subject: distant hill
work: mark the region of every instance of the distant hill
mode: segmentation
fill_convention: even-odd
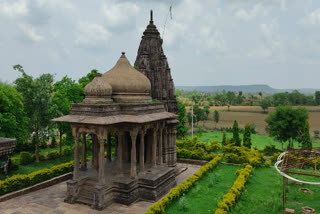
[[[184,90],[188,90],[188,91],[192,90],[196,90],[200,92],[213,92],[232,91],[237,92],[241,91],[244,93],[256,93],[261,92],[270,94],[275,93],[288,91],[286,92],[292,92],[293,90],[297,90],[302,93],[309,94],[313,94],[316,90],[320,90],[320,89],[305,88],[301,89],[276,89],[264,84],[258,84],[256,85],[229,85],[209,86],[176,86],[176,89]]]

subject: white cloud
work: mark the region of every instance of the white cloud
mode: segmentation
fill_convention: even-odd
[[[219,30],[215,30],[213,33],[211,28],[207,26],[202,26],[199,31],[199,34],[194,36],[195,39],[192,41],[194,41],[202,46],[200,47],[206,50],[213,51],[222,52],[226,50],[226,42],[223,33]]]
[[[106,19],[107,19],[107,23],[106,24],[111,26],[115,26],[127,23],[133,20],[132,19],[132,18],[137,16],[140,10],[138,6],[134,3],[130,2],[116,3],[112,2],[108,2],[108,3],[103,4],[103,13]]]
[[[40,8],[47,8],[58,9],[56,8],[70,9],[74,7],[74,5],[68,0],[36,0],[37,4]]]
[[[27,2],[24,0],[13,1],[13,0],[8,1],[6,0],[1,0],[0,3],[0,14],[9,18],[17,18],[26,16],[28,13]]]
[[[20,24],[19,27],[27,38],[32,41],[37,42],[43,41],[44,39],[44,37],[37,32],[34,26],[27,24]]]
[[[95,48],[99,47],[100,44],[105,44],[102,46],[106,46],[106,41],[110,38],[112,34],[106,29],[101,25],[93,23],[90,23],[86,21],[84,22],[80,22],[77,27],[76,38],[75,43],[80,46],[90,47]]]
[[[248,11],[242,8],[237,10],[235,13],[235,16],[237,19],[246,21],[254,19],[258,16],[260,15],[264,16],[268,13],[266,9],[260,4],[256,4],[251,10],[248,10]]]
[[[300,23],[307,25],[315,25],[320,24],[320,8],[318,8],[312,12],[305,17],[300,20]]]

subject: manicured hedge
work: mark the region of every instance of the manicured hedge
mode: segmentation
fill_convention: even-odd
[[[0,180],[0,195],[2,195],[15,191],[31,186],[36,184],[50,179],[54,177],[59,176],[72,171],[74,163],[75,162],[71,161],[69,162],[54,166],[48,169],[45,169],[33,172],[29,174],[22,175],[18,174],[19,175],[14,175],[4,180]]]
[[[247,165],[245,168],[241,169],[236,172],[238,176],[232,187],[229,190],[223,197],[223,201],[218,203],[218,209],[213,213],[216,214],[227,214],[230,209],[235,205],[236,201],[239,197],[241,193],[241,192],[244,188],[244,186],[247,181],[252,170],[252,166],[251,165]]]
[[[212,169],[221,161],[222,157],[223,156],[219,154],[212,160],[205,165],[200,168],[193,176],[191,176],[185,180],[182,184],[177,185],[176,187],[171,189],[167,196],[162,198],[160,201],[156,202],[150,206],[146,214],[160,214],[164,213],[166,208],[175,200],[185,193],[193,186],[195,182],[201,178],[207,171]]]

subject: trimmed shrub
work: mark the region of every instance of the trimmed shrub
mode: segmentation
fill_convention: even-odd
[[[31,174],[20,175],[20,174],[9,177],[4,180],[0,180],[0,195],[4,195],[4,194],[19,190],[50,179],[54,177],[59,176],[72,171],[73,167],[73,161],[71,161],[66,163],[54,166],[48,169],[45,169],[30,173]]]
[[[260,166],[264,164],[265,160],[265,159],[262,152],[261,152],[257,149],[251,150],[248,148],[244,146],[236,146],[233,144],[227,144],[229,145],[223,147],[223,151],[225,154],[224,158],[227,162],[232,163],[249,164],[253,166]]]
[[[226,213],[235,205],[236,201],[240,196],[241,192],[244,188],[245,184],[247,181],[252,171],[252,166],[248,165],[244,168],[236,171],[236,173],[238,176],[232,187],[229,189],[228,193],[225,194],[222,201],[218,203],[218,208],[215,212],[214,214],[222,214]]]
[[[34,162],[33,154],[32,154],[28,152],[21,152],[20,155],[20,164],[22,165],[26,165],[31,163]]]
[[[42,161],[46,160],[46,156],[40,153],[39,156],[39,160]]]
[[[53,151],[49,153],[48,154],[47,156],[48,160],[54,160],[59,158],[60,156],[58,151]]]

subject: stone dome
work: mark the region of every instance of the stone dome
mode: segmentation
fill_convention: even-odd
[[[151,102],[152,100],[150,95],[151,91],[151,84],[149,79],[143,74],[132,67],[130,63],[126,57],[123,51],[120,58],[112,69],[102,75],[103,80],[111,85],[112,89],[112,98],[115,102],[122,103],[142,103]]]
[[[84,90],[85,98],[83,101],[83,103],[90,104],[105,104],[112,103],[111,94],[112,96],[112,87],[107,82],[103,81],[102,74],[98,73],[97,73],[95,78],[88,84],[85,86]]]

